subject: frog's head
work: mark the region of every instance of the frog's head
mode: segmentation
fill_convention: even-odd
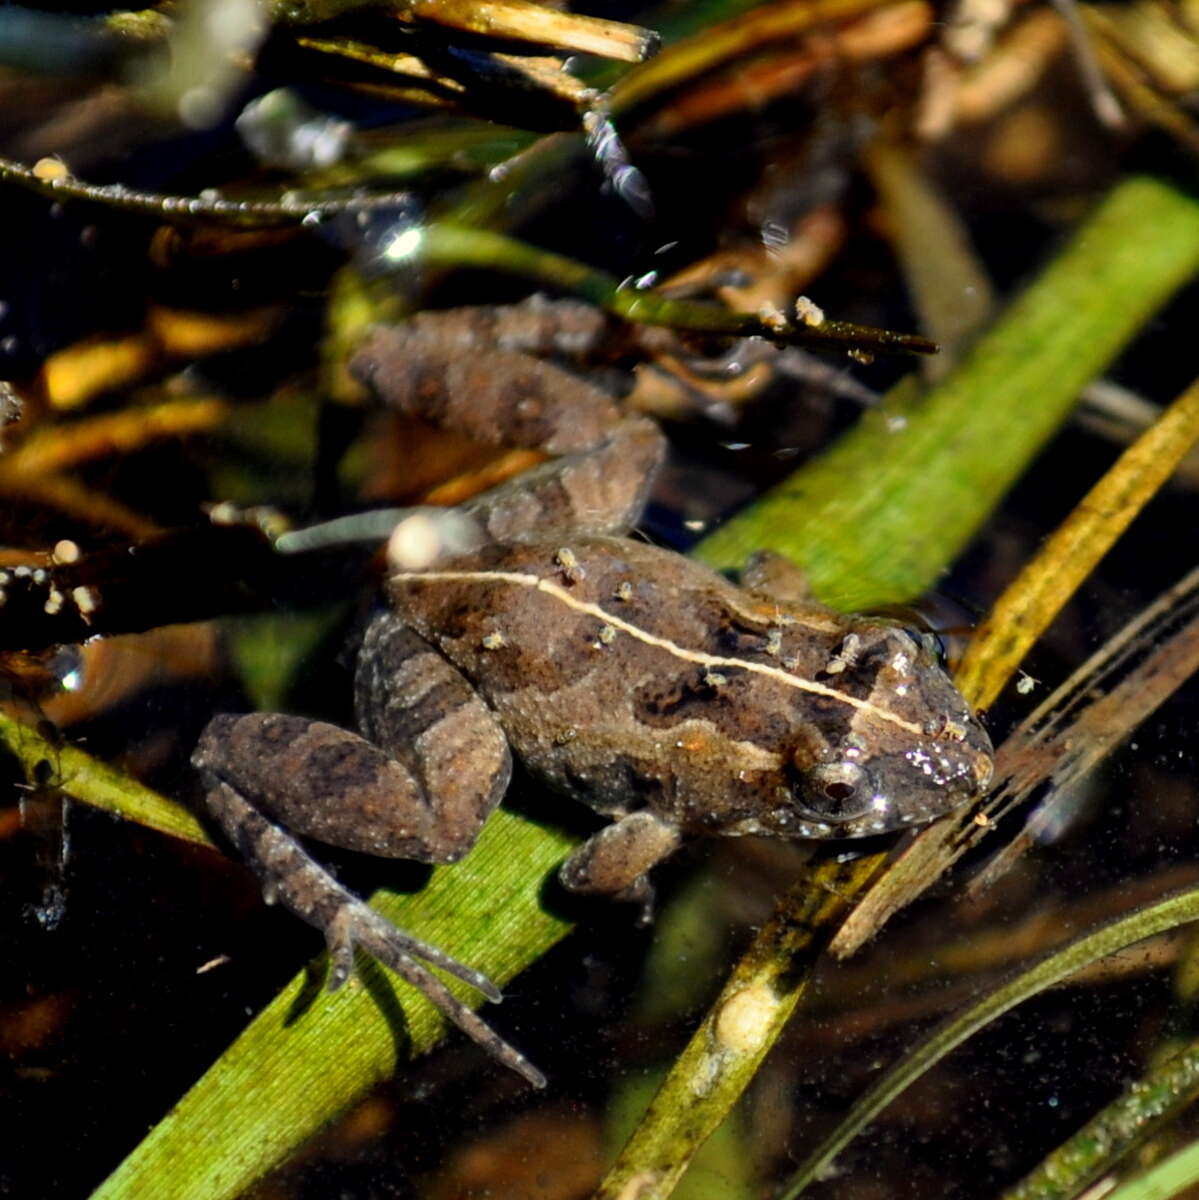
[[[791,820],[799,825],[800,836],[861,837],[924,823],[951,811],[980,793],[990,780],[993,765],[991,740],[939,663],[931,638],[879,621],[857,621],[830,662],[834,669],[817,676],[816,685],[826,690],[815,697],[816,720],[799,731],[791,748]]]

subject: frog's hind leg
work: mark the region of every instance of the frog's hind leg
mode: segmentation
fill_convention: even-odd
[[[352,973],[354,946],[360,946],[421,992],[450,1021],[501,1062],[517,1072],[535,1087],[545,1086],[545,1076],[422,965],[418,958],[463,980],[497,1003],[503,997],[487,977],[457,961],[439,948],[401,930],[335,881],[329,872],[306,853],[294,837],[264,816],[228,783],[217,782],[208,795],[208,806],[243,857],[256,865],[266,865],[274,882],[264,888],[268,902],[278,902],[325,933],[330,956],[329,991],[338,989]]]
[[[509,349],[476,349],[468,354],[427,324],[415,321],[373,328],[351,360],[350,369],[386,406],[492,444],[541,450],[553,459],[494,489],[462,507],[480,522],[488,539],[499,542],[551,536],[557,532],[624,534],[640,520],[652,478],[664,454],[664,440],[656,425],[645,417],[624,415],[610,397],[586,381],[556,365]]]
[[[262,880],[266,895],[324,932],[331,952],[330,989],[338,987],[351,972],[354,946],[361,947],[420,990],[450,1020],[491,1053],[539,1087],[544,1078],[416,960],[444,969],[497,1001],[501,994],[486,977],[387,921],[341,885],[294,838],[296,833],[367,853],[441,863],[455,861],[471,847],[482,824],[505,791],[512,766],[507,743],[488,709],[456,670],[390,614],[383,613],[369,626],[355,683],[365,729],[383,743],[379,746],[338,727],[284,715],[215,716],[202,736],[192,760],[209,781],[208,808]]]
[[[456,668],[389,609],[377,612],[368,626],[358,655],[355,679],[355,710],[361,733],[411,777],[421,796],[422,844],[417,853],[404,855],[426,861],[455,862],[472,847],[479,831],[508,788],[512,766],[508,741],[491,709]]]

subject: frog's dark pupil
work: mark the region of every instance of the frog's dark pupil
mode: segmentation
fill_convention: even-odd
[[[808,773],[804,789],[814,813],[828,820],[847,821],[859,816],[870,795],[870,781],[865,769],[849,760],[818,765]]]
[[[832,802],[843,802],[852,798],[856,790],[853,785],[846,783],[828,783],[823,789],[825,796]]]

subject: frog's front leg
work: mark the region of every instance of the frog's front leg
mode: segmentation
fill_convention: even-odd
[[[440,950],[392,925],[341,885],[296,842],[295,834],[377,855],[437,863],[454,862],[470,849],[483,822],[504,794],[512,768],[507,743],[489,711],[466,681],[422,640],[384,612],[368,627],[356,679],[356,703],[373,711],[361,714],[366,729],[384,743],[379,746],[331,724],[272,714],[215,717],[205,729],[192,759],[209,783],[208,806],[228,837],[259,875],[266,895],[324,932],[331,952],[330,990],[342,984],[351,971],[354,946],[360,946],[419,989],[448,1018],[482,1046],[538,1087],[545,1078],[415,959],[449,971],[497,1001],[501,994],[485,977]]]
[[[573,852],[559,870],[559,881],[571,891],[606,894],[616,899],[640,903],[642,922],[647,922],[652,914],[653,888],[647,875],[655,865],[671,855],[682,844],[678,828],[647,810],[641,810],[626,815],[597,832]]]

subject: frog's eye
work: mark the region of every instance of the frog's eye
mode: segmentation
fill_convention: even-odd
[[[873,799],[873,789],[867,772],[858,764],[843,761],[814,767],[804,776],[804,799],[806,806],[818,815],[834,821],[847,820],[861,815],[871,807]]]
[[[934,662],[944,668],[948,659],[948,650],[945,640],[938,631],[928,628],[919,628],[911,626],[905,626],[903,630],[930,658]]]

